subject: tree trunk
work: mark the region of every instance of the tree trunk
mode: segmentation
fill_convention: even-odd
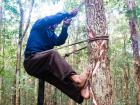
[[[124,70],[124,83],[125,81],[124,87],[125,85],[124,90],[124,95],[125,101],[125,105],[130,105],[129,98],[129,64],[127,65],[126,63],[126,65],[123,70]]]
[[[128,8],[128,10],[131,11],[132,14],[131,15],[129,18],[129,24],[131,36],[132,44],[133,53],[134,61],[134,67],[135,75],[136,89],[137,90],[136,93],[136,97],[137,105],[140,105],[140,58],[139,54],[140,46],[139,47],[140,40],[138,40],[139,38],[138,30],[137,28],[136,19],[135,15],[134,10],[136,6],[135,1],[133,0],[127,0],[127,3],[126,1]]]
[[[16,67],[16,82],[15,80],[16,84],[16,98],[15,96],[16,99],[15,100],[16,104],[14,105],[20,105],[20,90],[19,86],[20,82],[19,80],[20,74],[20,68],[21,58],[21,54],[22,44],[20,43],[18,44],[17,53],[17,60],[16,64],[17,62]]]
[[[35,79],[35,83],[34,86],[35,84],[34,92],[35,96],[34,94],[34,105],[38,104],[37,103],[37,96],[38,84],[38,79]]]
[[[45,83],[45,87],[44,100],[44,105],[48,105],[50,92],[51,90],[48,83]]]
[[[129,85],[130,71],[130,67],[128,61],[128,55],[126,49],[126,40],[127,42],[126,38],[127,40],[126,35],[124,35],[124,50],[123,48],[124,52],[123,50],[124,61],[125,60],[123,68],[124,74],[124,83],[125,81],[124,88],[124,95],[125,101],[125,105],[130,105],[129,98]]]
[[[96,41],[89,43],[89,65],[92,66],[93,71],[91,87],[93,91],[93,101],[94,105],[112,105],[112,85],[110,67],[108,53],[108,41],[106,40],[100,40]],[[88,36],[89,38],[93,38],[96,36],[106,36],[108,35],[107,30],[106,23],[105,10],[103,4],[103,0],[86,0],[86,14],[87,20]]]
[[[20,17],[19,32],[19,40],[17,50],[17,54],[16,69],[16,76],[15,81],[16,85],[15,83],[16,87],[15,85],[16,89],[15,102],[16,102],[15,105],[20,105],[20,91],[19,87],[20,81],[19,82],[20,73],[21,59],[22,45],[23,39],[27,32],[29,26],[31,15],[34,2],[34,0],[32,0],[31,7],[29,8],[30,10],[29,11],[29,15],[27,21],[27,23],[24,30],[24,11],[22,6],[21,1],[18,1],[20,12]]]
[[[140,59],[138,45],[137,34],[134,34],[135,32],[133,34],[132,30],[135,31],[136,25],[136,21],[132,19],[133,20],[130,20],[131,34],[132,45],[133,51],[134,60],[134,64],[135,78],[136,86],[137,94],[136,92],[137,96],[136,95],[137,98],[137,105],[140,105]]]
[[[19,1],[20,15],[20,19],[19,30],[19,40],[17,48],[17,57],[16,61],[17,59],[16,64],[16,81],[15,79],[16,86],[16,90],[15,103],[16,101],[15,105],[20,105],[20,91],[19,87],[20,81],[19,82],[20,73],[21,59],[22,44],[22,41],[20,39],[22,37],[23,31],[23,26],[24,28],[23,23],[24,19],[23,21],[24,17],[24,13],[21,3],[21,1]]]
[[[3,18],[3,9],[1,5],[0,8],[0,53],[1,51],[0,56],[3,58],[0,58],[2,61],[0,65],[1,65],[0,68],[0,73],[1,75],[1,71],[2,73],[4,69],[4,43],[2,43],[6,41],[5,40],[3,37],[3,20],[2,22]],[[3,76],[0,76],[0,105],[2,105],[3,101],[2,103],[2,88],[3,80]],[[0,0],[0,5],[3,1],[4,0]]]

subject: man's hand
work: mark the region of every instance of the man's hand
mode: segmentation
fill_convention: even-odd
[[[63,26],[64,26],[68,27],[70,24],[72,20],[71,18],[77,15],[77,14],[79,10],[80,9],[74,9],[70,12],[70,16],[64,19],[63,22]]]
[[[79,10],[80,9],[73,9],[70,13],[70,14],[72,17],[76,16]]]
[[[65,26],[69,26],[72,20],[71,18],[67,18],[63,20],[63,25]]]

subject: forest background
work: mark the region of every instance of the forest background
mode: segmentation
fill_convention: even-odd
[[[31,27],[36,20],[47,15],[50,15],[62,10],[66,11],[70,11],[82,2],[78,0],[25,0],[0,0],[0,105],[36,105],[37,103],[38,83],[38,79],[35,78],[28,75],[23,68],[24,50]],[[126,1],[134,1],[132,0],[104,0],[105,13],[106,17],[106,21],[109,38],[109,58],[112,81],[112,95],[113,105],[140,105],[137,101],[137,93],[136,88],[134,64],[133,49],[131,37],[131,30],[129,26],[129,20],[133,15],[137,25],[136,29],[138,34],[137,40],[140,50],[140,0],[135,0],[135,7],[133,11],[130,11],[127,5]],[[68,32],[69,36],[65,44],[66,45],[87,39],[87,30],[86,15],[85,6],[82,6],[77,16],[73,20],[70,27]],[[44,105],[76,105],[76,103],[74,102],[56,88],[46,83],[45,86],[45,92]],[[87,49],[84,49],[67,57],[66,59],[79,74],[85,69],[88,64],[88,60],[89,54]],[[62,56],[66,53],[70,52],[83,47],[89,43],[84,43],[75,45],[58,50]],[[91,100],[85,102],[81,105],[91,105]],[[56,33],[59,33],[61,29],[61,24],[57,29]]]

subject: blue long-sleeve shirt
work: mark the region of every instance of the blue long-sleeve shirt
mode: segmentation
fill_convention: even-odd
[[[59,36],[57,36],[51,28],[48,27],[52,26],[56,24],[59,24],[61,21],[67,17],[73,17],[70,14],[66,13],[57,13],[56,15],[48,16],[47,16],[44,18],[37,20],[33,26],[30,33],[27,43],[24,54],[25,54],[25,58],[37,52],[40,52],[51,49],[55,46],[58,46],[64,44],[66,39],[67,39],[68,34],[67,31],[68,27],[63,26],[61,32]]]

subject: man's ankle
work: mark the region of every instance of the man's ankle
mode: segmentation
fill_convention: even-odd
[[[80,82],[79,75],[74,74],[76,75],[71,75],[70,78],[73,82],[78,83],[76,82]]]

